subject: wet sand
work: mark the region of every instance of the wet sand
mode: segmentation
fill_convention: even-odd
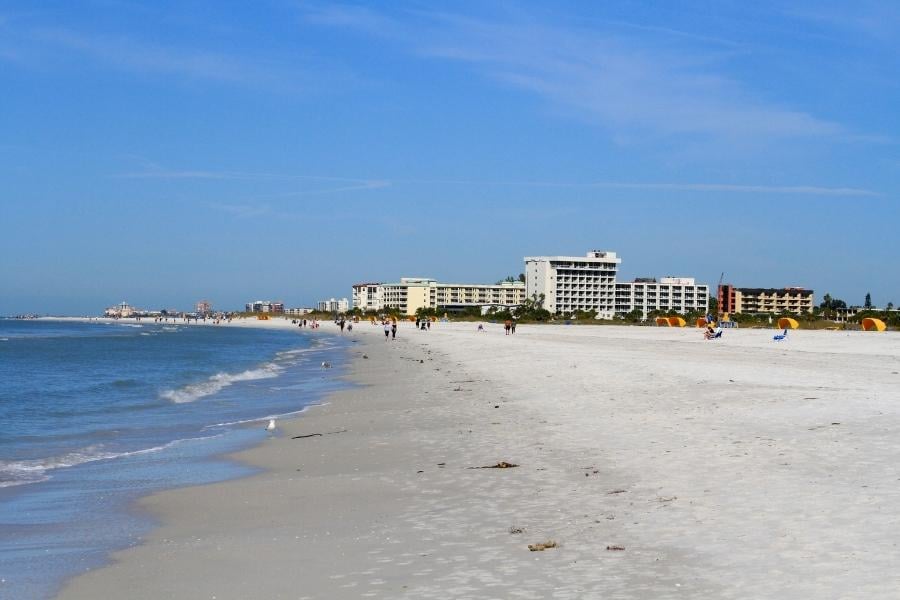
[[[427,333],[402,324],[398,341],[385,343],[380,327],[355,325],[351,379],[360,386],[336,394],[297,419],[279,423],[277,436],[237,457],[266,471],[242,480],[164,492],[140,501],[162,524],[141,545],[115,554],[111,565],[76,578],[62,591],[61,598],[858,598],[895,598],[900,582],[896,529],[900,517],[900,338],[895,333],[791,332],[786,342],[772,342],[772,330],[726,331],[722,340],[706,342],[698,330],[625,327],[520,326],[512,337],[495,325],[478,334],[474,324],[437,324]],[[534,553],[527,546],[550,541],[559,546]],[[519,465],[513,468],[478,468],[503,462]]]

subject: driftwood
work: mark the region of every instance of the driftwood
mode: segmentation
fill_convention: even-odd
[[[468,467],[468,469],[499,469],[514,468],[519,466],[515,464],[502,461],[494,465],[485,466],[477,467]]]
[[[542,543],[532,544],[528,544],[528,549],[533,552],[538,551],[542,551],[546,549],[556,548],[558,544],[554,541],[550,540]]]
[[[315,433],[303,435],[294,436],[290,439],[301,439],[314,437],[319,436],[336,434],[341,433],[348,431],[347,428],[343,430],[323,433]]]

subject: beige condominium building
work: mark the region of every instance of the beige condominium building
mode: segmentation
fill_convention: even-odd
[[[544,295],[543,307],[552,313],[565,314],[580,310],[585,311],[595,310],[599,319],[612,319],[616,310],[616,277],[618,266],[621,262],[615,252],[594,250],[587,253],[585,257],[557,256],[525,257],[526,297],[533,298]]]
[[[395,283],[361,283],[353,286],[353,307],[366,311],[376,311],[388,309],[398,309],[403,315],[414,316],[419,308],[446,310],[450,312],[464,308],[492,306],[499,307],[513,307],[522,304],[525,298],[525,284],[521,282],[503,282],[496,284],[471,284],[441,283],[434,279],[406,277]]]
[[[797,287],[775,288],[738,288],[728,284],[718,286],[718,300],[720,311],[727,313],[766,313],[777,314],[785,312],[798,314],[803,313],[812,313],[814,305],[814,295],[813,290]]]

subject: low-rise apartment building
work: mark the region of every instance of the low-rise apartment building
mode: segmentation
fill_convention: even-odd
[[[471,307],[494,306],[504,308],[510,308],[523,304],[525,297],[525,284],[521,282],[503,282],[496,284],[475,284],[441,283],[434,279],[406,277],[395,283],[364,283],[353,286],[354,307],[365,311],[395,309],[408,316],[415,315],[420,308],[445,310],[450,312]]]
[[[257,300],[258,301],[250,302],[245,304],[245,312],[264,313],[284,313],[284,304],[281,302],[277,302]]]
[[[658,282],[655,278],[640,278],[630,282],[616,283],[616,296],[615,313],[626,314],[635,310],[641,310],[643,320],[653,311],[674,312],[684,314],[691,312],[707,312],[709,297],[709,286],[705,284],[696,284],[695,279],[687,277],[661,277]]]
[[[731,313],[759,313],[778,314],[786,312],[797,314],[804,313],[812,313],[814,306],[814,294],[813,290],[797,287],[773,288],[739,288],[729,284],[724,284],[719,286],[717,297],[720,312]]]

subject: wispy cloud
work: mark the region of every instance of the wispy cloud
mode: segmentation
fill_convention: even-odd
[[[852,32],[854,36],[840,36],[844,39],[855,42],[860,42],[860,35],[863,39],[895,46],[900,40],[900,6],[895,2],[877,1],[862,1],[851,4],[844,2],[816,2],[809,6],[805,6],[794,3],[787,4],[783,9],[784,15],[827,29]]]
[[[141,172],[132,172],[113,175],[114,178],[133,179],[243,179],[250,178],[243,174],[234,172],[221,172],[205,171],[185,170],[181,171],[175,170],[153,170]]]
[[[393,180],[397,184],[408,183],[479,186],[541,187],[552,188],[587,188],[645,190],[660,191],[665,190],[676,191],[711,192],[753,194],[780,194],[797,195],[875,197],[880,196],[879,192],[860,188],[807,185],[764,185],[686,182],[620,182],[610,181],[588,182],[520,181],[498,181],[452,180]]]
[[[62,28],[39,28],[31,32],[31,39],[48,46],[64,49],[119,68],[131,71],[177,75],[192,78],[231,83],[258,83],[264,81],[275,82],[279,77],[273,68],[239,57],[218,52],[152,44],[127,35],[90,35]]]
[[[625,136],[692,136],[696,138],[736,139],[833,137],[849,134],[843,126],[766,98],[726,75],[729,53],[721,51],[724,41],[690,35],[691,45],[655,47],[638,37],[547,23],[522,14],[505,14],[499,18],[476,18],[433,12],[406,14],[397,19],[365,8],[330,5],[322,8],[307,9],[307,19],[313,23],[352,29],[389,38],[423,57],[467,63],[500,83],[530,92],[548,101],[550,105],[595,122]],[[698,50],[696,45],[705,41],[708,47]]]
[[[333,181],[339,181],[356,182],[349,185],[316,189],[309,189],[297,190],[293,192],[286,192],[279,197],[288,197],[325,194],[353,191],[372,190],[390,187],[393,183],[388,180],[363,180],[341,179],[329,178]]]
[[[198,180],[219,180],[271,182],[288,189],[284,192],[266,195],[267,198],[286,198],[299,196],[327,194],[353,191],[372,190],[390,187],[392,182],[386,179],[367,179],[321,175],[289,174],[219,170],[172,169],[138,157],[138,159],[144,166],[144,170],[116,174],[111,177],[125,179]],[[305,185],[300,189],[296,189],[300,183]],[[226,205],[217,205],[220,209]],[[239,206],[241,210],[247,207]]]
[[[569,181],[513,180],[425,179],[405,178],[389,178],[369,179],[312,175],[302,175],[232,171],[175,170],[141,159],[147,168],[143,171],[116,175],[116,177],[127,178],[238,180],[280,181],[291,187],[298,182],[320,182],[341,185],[298,189],[263,196],[272,199],[364,190],[373,190],[399,185],[455,185],[492,187],[496,186],[507,187],[581,188],[684,191],[752,194],[779,194],[820,196],[875,197],[882,196],[878,191],[862,188],[812,185],[737,184],[714,182],[649,182],[603,181],[583,182]]]

